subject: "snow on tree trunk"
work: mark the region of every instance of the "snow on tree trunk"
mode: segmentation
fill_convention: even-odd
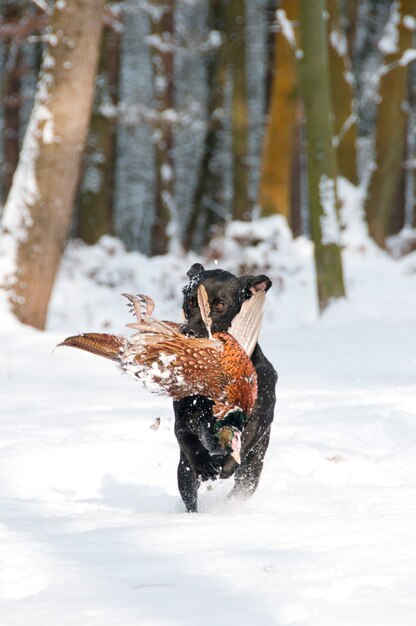
[[[5,201],[10,190],[14,172],[17,166],[19,154],[19,132],[21,100],[22,100],[21,87],[22,57],[21,53],[20,42],[11,38],[5,42],[3,53],[2,81],[3,121],[2,137],[3,141],[3,160],[1,194],[1,202]],[[19,20],[23,9],[17,5],[7,5],[4,11],[4,18],[11,22]]]
[[[367,188],[369,183],[374,166],[374,135],[377,111],[378,93],[378,77],[383,55],[378,45],[389,17],[393,0],[361,0],[358,10],[353,65],[356,85],[357,125],[357,172],[360,184],[363,188]]]
[[[355,100],[353,92],[354,83],[351,62],[349,56],[347,36],[342,24],[339,4],[339,0],[327,0],[327,7],[329,14],[329,57],[331,88],[334,118],[334,131],[337,138],[336,144],[339,175],[343,176],[355,184],[357,183],[356,145],[356,131]]]
[[[300,30],[302,51],[299,62],[300,68],[300,86],[304,104],[307,141],[307,160],[309,205],[312,237],[315,245],[315,261],[319,307],[321,311],[325,309],[332,299],[345,296],[344,288],[337,209],[336,176],[336,156],[332,141],[333,135],[329,76],[328,41],[326,26],[324,19],[325,7],[324,0],[300,0]]]
[[[119,93],[119,109],[117,139],[117,147],[114,219],[115,231],[129,249],[138,250],[147,255],[151,255],[151,231],[154,214],[154,188],[153,179],[154,161],[152,141],[152,132],[144,113],[152,110],[152,71],[149,47],[146,42],[150,30],[148,14],[136,0],[127,0],[123,5],[124,20],[121,49]]]
[[[48,43],[43,60],[33,110],[25,136],[20,158],[3,216],[1,242],[9,263],[6,275],[2,277],[2,284],[8,291],[12,309],[21,321],[41,329],[45,326],[48,305],[56,274],[67,236],[79,171],[91,110],[101,30],[104,0],[56,0],[48,34]]]
[[[415,18],[416,10],[414,0],[403,0],[393,4],[385,32],[378,46],[385,54],[384,63],[378,70],[379,80],[375,151],[375,168],[372,174],[365,206],[370,235],[372,236],[379,246],[384,246],[386,237],[393,230],[399,230],[398,224],[402,223],[402,206],[397,202],[399,187],[403,179],[403,165],[405,154],[407,117],[405,112],[407,95],[408,73],[406,51],[413,46],[413,24],[409,29],[406,18]],[[394,217],[397,228],[392,229]]]
[[[226,217],[224,207],[224,183],[222,169],[214,162],[221,145],[221,135],[224,131],[224,96],[227,74],[227,61],[225,41],[225,27],[226,9],[224,0],[210,0],[208,19],[208,26],[211,39],[211,47],[208,54],[207,67],[207,82],[209,86],[207,107],[208,121],[206,129],[203,155],[200,163],[194,195],[192,208],[183,242],[185,250],[192,249],[199,252],[203,250],[209,239],[211,229],[214,224],[225,221]]]
[[[152,54],[155,116],[152,137],[155,154],[155,214],[151,238],[153,255],[167,254],[172,228],[176,221],[173,189],[174,181],[173,146],[173,123],[176,117],[173,107],[173,62],[174,58],[173,49],[173,13],[174,5],[173,0],[152,0],[150,13],[151,23],[151,34],[148,39]]]
[[[408,116],[406,161],[405,184],[405,201],[404,226],[408,228],[416,227],[416,134],[416,60],[409,65],[409,112]]]

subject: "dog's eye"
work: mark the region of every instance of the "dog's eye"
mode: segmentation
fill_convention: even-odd
[[[215,310],[220,312],[224,310],[225,304],[221,302],[219,302],[214,306]]]

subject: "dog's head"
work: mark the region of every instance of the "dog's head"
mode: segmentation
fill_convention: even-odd
[[[190,269],[187,274],[190,279],[189,283],[183,288],[184,299],[183,306],[185,321],[181,328],[183,333],[198,337],[207,337],[207,331],[199,310],[197,299],[197,292],[199,285],[203,284],[207,292],[209,303],[211,308],[212,332],[223,332],[228,330],[233,319],[240,310],[243,302],[248,299],[257,291],[267,291],[272,285],[271,281],[266,275],[246,275],[238,277],[226,271],[220,269],[212,270],[205,270],[201,264],[195,263]]]

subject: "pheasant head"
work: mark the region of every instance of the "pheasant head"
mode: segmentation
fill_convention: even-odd
[[[241,431],[237,428],[230,425],[226,425],[219,428],[216,434],[220,445],[221,449],[229,451],[234,459],[239,465],[241,462],[240,454],[241,446]]]

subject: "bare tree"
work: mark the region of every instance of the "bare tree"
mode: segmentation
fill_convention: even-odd
[[[6,199],[10,189],[14,172],[17,166],[19,151],[19,123],[21,99],[21,57],[20,42],[11,36],[5,39],[3,52],[4,58],[4,64],[2,68],[1,93],[3,104],[3,164],[1,198],[2,202]],[[4,17],[11,26],[13,30],[18,24],[22,9],[18,4],[7,4],[4,9]]]
[[[416,61],[409,64],[409,102],[408,123],[406,143],[407,145],[406,155],[407,159],[405,177],[405,195],[404,218],[404,226],[409,228],[416,227]]]
[[[359,182],[363,188],[367,188],[374,168],[374,140],[378,101],[378,78],[383,59],[383,53],[379,44],[390,15],[393,0],[360,0],[358,8],[355,29],[353,64],[354,71],[357,121],[357,171]]]
[[[155,216],[152,231],[152,255],[164,254],[168,251],[169,239],[168,227],[172,221],[174,209],[173,205],[174,201],[173,188],[174,180],[172,115],[174,115],[173,106],[173,73],[174,51],[173,33],[174,23],[174,0],[152,0],[152,10],[150,11],[151,35],[148,39],[152,53],[154,96],[156,118],[154,123],[153,140],[155,155]]]
[[[41,329],[45,326],[48,304],[67,235],[91,110],[101,31],[104,0],[56,0],[48,33],[48,43],[43,59],[34,105],[17,168],[2,220],[2,237],[4,245],[9,248],[11,264],[3,285],[8,291],[12,309],[20,320]]]
[[[202,159],[199,167],[196,186],[193,198],[192,208],[183,243],[185,250],[193,249],[200,252],[208,242],[213,225],[225,221],[224,207],[224,187],[223,174],[220,167],[215,163],[215,157],[219,150],[221,139],[221,135],[224,131],[224,101],[227,73],[226,37],[225,30],[226,11],[225,0],[210,0],[208,16],[208,26],[209,32],[215,32],[217,41],[210,48],[207,55],[207,82],[209,86],[207,106],[208,112],[208,119]]]
[[[300,86],[304,104],[307,141],[308,194],[312,236],[315,247],[315,261],[319,307],[322,312],[333,299],[345,296],[338,224],[336,178],[337,174],[336,155],[333,143],[332,112],[330,89],[328,48],[328,39],[325,20],[325,0],[299,0],[301,45],[300,62]]]
[[[274,66],[272,72],[272,82],[270,96],[270,102],[264,141],[258,201],[263,215],[282,214],[289,220],[291,216],[291,183],[293,159],[296,147],[296,133],[298,122],[299,94],[295,52],[294,48],[296,45],[291,24],[299,19],[298,3],[290,0],[284,0],[279,5],[277,25],[275,37]]]
[[[334,117],[335,144],[337,149],[337,156],[339,175],[344,176],[353,183],[357,183],[356,144],[357,135],[356,130],[356,106],[354,92],[354,82],[349,50],[347,35],[342,23],[340,9],[339,0],[327,0],[327,7],[329,15],[329,58],[332,104]],[[349,3],[354,6],[354,1]]]
[[[232,156],[233,193],[232,206],[232,214],[234,219],[246,219],[250,218],[249,180],[248,165],[247,161],[248,153],[249,116],[247,92],[246,28],[246,13],[245,0],[234,0],[228,3],[227,12],[227,20],[228,38],[227,49],[232,83],[231,110]]]
[[[403,183],[406,137],[406,114],[408,90],[408,73],[406,51],[413,46],[413,31],[408,25],[408,19],[416,17],[416,8],[414,0],[404,0],[392,4],[388,26],[390,30],[394,24],[397,29],[397,44],[392,45],[389,36],[386,49],[382,39],[378,46],[387,53],[374,78],[380,81],[378,92],[379,100],[377,112],[374,171],[372,175],[366,201],[366,211],[370,234],[379,246],[384,246],[386,236],[392,232],[393,220],[396,224],[395,231],[399,229],[398,224],[403,224],[402,207],[397,201],[399,188]]]
[[[118,117],[117,113],[119,82],[121,39],[120,23],[115,21],[106,26],[103,33],[95,102],[92,114],[88,137],[88,144],[84,160],[84,171],[78,200],[77,231],[80,237],[88,244],[95,244],[102,235],[114,233],[113,207],[115,191],[115,169]]]

